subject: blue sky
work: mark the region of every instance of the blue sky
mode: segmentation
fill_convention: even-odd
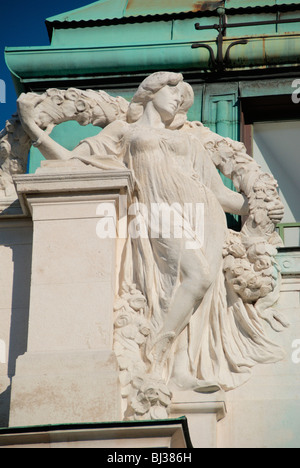
[[[1,6],[0,17],[0,80],[4,80],[6,87],[6,103],[0,102],[0,130],[5,127],[5,122],[16,111],[16,95],[10,74],[6,66],[4,58],[4,50],[6,46],[11,47],[49,45],[49,40],[45,22],[46,18],[93,3],[94,0],[51,0],[50,3],[36,0],[5,0]]]

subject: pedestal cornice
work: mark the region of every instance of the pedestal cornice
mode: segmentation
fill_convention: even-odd
[[[129,170],[95,171],[77,172],[60,172],[18,175],[13,178],[16,189],[24,214],[30,217],[31,211],[31,200],[39,196],[58,196],[62,194],[65,196],[69,193],[71,194],[90,193],[91,195],[99,193],[103,194],[107,190],[110,194],[115,190],[119,194],[127,194],[130,198],[134,185],[132,172]]]

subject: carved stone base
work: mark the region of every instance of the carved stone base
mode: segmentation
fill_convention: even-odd
[[[0,429],[0,448],[100,448],[111,449],[111,455],[106,454],[108,462],[121,463],[125,460],[119,452],[120,449],[152,449],[154,463],[161,464],[160,458],[165,454],[167,448],[171,449],[170,454],[174,456],[173,449],[191,449],[188,427],[185,418],[165,421],[126,422],[90,423],[65,425],[39,426],[19,428]],[[149,458],[146,451],[144,457],[140,453],[129,455],[126,461],[131,461],[130,466],[148,466],[147,460],[151,459],[151,451]],[[177,460],[191,462],[191,453],[184,454],[179,451]],[[159,449],[165,453],[156,453]]]
[[[12,383],[11,403],[9,425],[11,427],[88,422],[119,420],[121,415],[120,404],[120,388],[117,362],[113,352],[105,351],[83,351],[75,352],[33,354],[27,353],[17,359],[16,374],[13,378]]]
[[[176,418],[174,417],[186,416],[188,421],[191,441],[194,448],[217,448],[217,422],[224,418],[226,415],[226,410],[225,393],[221,391],[211,394],[202,394],[191,391],[188,392],[182,392],[174,393],[172,401],[171,412],[170,417]]]

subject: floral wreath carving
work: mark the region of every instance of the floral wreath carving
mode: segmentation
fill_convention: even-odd
[[[116,119],[125,120],[129,103],[123,97],[113,97],[103,91],[86,90],[86,91],[73,88],[62,90],[52,88],[40,95],[33,93],[29,93],[35,103],[35,123],[49,135],[55,126],[70,120],[77,121],[80,125],[85,126],[89,124],[103,128]],[[0,197],[4,202],[5,198],[9,201],[17,199],[12,178],[14,174],[22,174],[26,172],[28,155],[31,145],[31,140],[25,132],[16,113],[6,122],[6,126],[0,133]]]
[[[213,142],[209,141],[205,143],[206,149],[210,152],[215,165],[224,175],[232,180],[237,191],[245,194],[248,200],[250,212],[244,223],[240,233],[229,230],[229,235],[223,251],[225,276],[227,281],[242,300],[246,303],[254,304],[259,316],[268,322],[275,331],[282,331],[288,324],[282,314],[272,308],[279,298],[281,282],[280,268],[275,258],[278,248],[284,245],[276,230],[277,221],[270,218],[270,212],[275,209],[284,209],[278,193],[278,183],[272,175],[262,171],[260,166],[247,154],[245,146],[228,138],[223,138]]]

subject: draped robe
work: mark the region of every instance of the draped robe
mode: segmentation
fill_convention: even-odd
[[[108,131],[82,141],[82,155],[85,151],[89,156],[78,156],[82,161],[104,170],[126,167],[132,171],[135,182],[135,202],[134,215],[139,225],[139,235],[133,231],[128,239],[120,276],[120,291],[124,284],[135,283],[148,302],[148,315],[152,328],[152,337],[158,334],[168,313],[172,299],[181,281],[180,260],[187,241],[197,241],[190,254],[204,258],[214,279],[201,304],[196,307],[190,323],[173,345],[168,364],[168,376],[172,376],[172,367],[176,361],[176,350],[179,342],[184,340],[190,363],[190,371],[199,379],[216,382],[226,391],[243,384],[250,376],[251,369],[255,364],[276,362],[283,357],[282,350],[268,339],[265,329],[265,322],[259,316],[253,304],[245,304],[227,283],[223,269],[223,259],[222,252],[228,231],[224,212],[214,192],[213,181],[217,170],[201,140],[187,131],[146,127],[119,121],[114,123],[122,129],[118,136]],[[181,230],[181,239],[165,236],[155,210],[159,205],[159,216],[174,218],[173,228]],[[196,204],[204,207],[202,235],[200,240]]]

